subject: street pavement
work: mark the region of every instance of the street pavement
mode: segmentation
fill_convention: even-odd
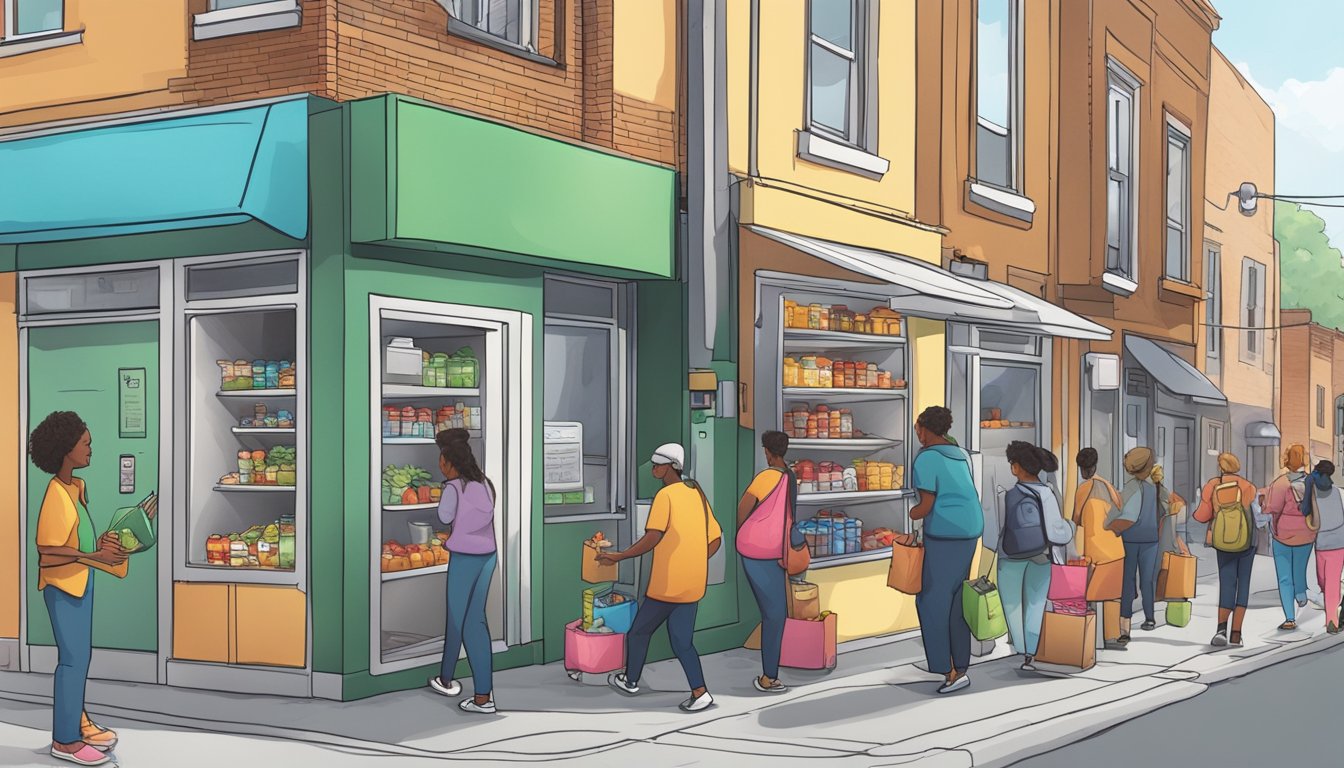
[[[1269,678],[1294,665],[1282,663],[1334,648],[1344,636],[1326,636],[1322,611],[1307,608],[1296,631],[1283,633],[1271,558],[1258,557],[1243,649],[1209,649],[1216,619],[1215,586],[1205,568],[1191,626],[1136,633],[1128,652],[1099,652],[1095,668],[1074,674],[1026,675],[1002,646],[973,665],[969,690],[949,697],[936,696],[937,678],[921,670],[922,650],[918,634],[847,644],[837,669],[827,672],[785,671],[792,690],[778,697],[758,694],[749,686],[760,665],[756,653],[740,649],[705,657],[704,667],[719,706],[690,716],[675,708],[686,696],[684,677],[674,660],[651,665],[641,682],[648,692],[628,699],[604,687],[571,681],[559,664],[502,671],[495,676],[499,716],[461,714],[451,702],[424,689],[351,702],[288,699],[98,681],[89,684],[89,708],[101,722],[123,733],[116,757],[127,766],[231,766],[262,758],[265,764],[418,766],[449,761],[472,765],[620,763],[648,768],[688,765],[778,766],[822,758],[833,766],[1005,766],[1058,749],[1270,666]],[[50,677],[5,672],[0,679],[0,765],[55,765],[44,753],[50,719]]]
[[[1280,665],[1216,685],[1202,695],[1141,716],[1091,738],[1041,756],[1016,763],[1019,768],[1133,768],[1140,765],[1274,766],[1279,765],[1326,766],[1344,764],[1344,737],[1340,733],[1339,702],[1344,696],[1344,677],[1338,673],[1344,663],[1344,647],[1335,646],[1291,663]]]

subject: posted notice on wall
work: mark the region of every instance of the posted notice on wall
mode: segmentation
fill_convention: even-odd
[[[119,438],[145,438],[147,434],[147,393],[146,370],[142,368],[123,368],[118,370],[119,416]]]
[[[544,442],[543,454],[544,466],[544,490],[550,492],[574,491],[583,489],[583,425],[578,422],[544,422],[543,428]]]

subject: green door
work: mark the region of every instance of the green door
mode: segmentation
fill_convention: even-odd
[[[159,329],[156,321],[146,321],[34,328],[28,330],[28,418],[31,429],[53,410],[75,410],[88,425],[93,441],[93,464],[77,474],[86,482],[91,517],[97,533],[106,529],[116,509],[136,504],[157,487],[159,464]],[[157,650],[158,615],[157,549],[133,557],[125,580],[95,571],[95,613],[93,643],[96,648],[153,652]],[[50,477],[27,461],[27,505],[28,589],[27,640],[30,645],[54,645],[50,622],[37,583],[37,560],[35,541],[37,517]],[[119,370],[145,369],[145,436],[121,437],[119,433]],[[120,457],[124,454],[135,456],[135,487],[132,493],[119,493]]]

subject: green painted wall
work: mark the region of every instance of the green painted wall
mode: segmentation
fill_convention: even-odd
[[[675,173],[670,169],[612,155],[400,97],[382,97],[352,103],[353,240],[360,243],[394,240],[435,242],[491,251],[503,257],[539,257],[562,262],[620,269],[667,278],[675,271]]]
[[[105,531],[118,508],[133,506],[158,487],[159,327],[156,321],[34,328],[30,330],[28,355],[29,421],[33,427],[54,410],[74,410],[87,422],[93,442],[93,462],[78,474],[86,484],[95,535]],[[133,556],[125,580],[94,571],[94,647],[154,652],[158,645],[158,548]],[[54,645],[50,621],[40,592],[36,589],[38,575],[35,536],[38,514],[51,477],[26,461],[28,520],[24,538],[28,553],[28,642],[37,645]],[[146,438],[119,438],[119,367],[146,369]],[[137,484],[134,493],[119,494],[119,455],[128,453],[136,457]],[[81,541],[81,548],[91,552],[96,543]]]

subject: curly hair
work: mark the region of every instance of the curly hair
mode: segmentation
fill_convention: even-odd
[[[917,424],[937,436],[944,437],[950,432],[953,422],[952,412],[948,408],[939,406],[932,406],[922,411],[917,420]]]
[[[1076,462],[1080,469],[1087,470],[1094,470],[1098,467],[1099,461],[1099,455],[1095,448],[1088,447],[1081,450],[1077,455]]]
[[[1024,441],[1012,441],[1006,448],[1006,457],[1010,462],[1018,464],[1026,473],[1032,476],[1039,476],[1042,471],[1053,473],[1059,469],[1058,458],[1048,450]]]
[[[48,415],[31,433],[28,447],[30,460],[40,469],[49,474],[56,475],[61,469],[65,458],[77,445],[87,430],[87,424],[73,411],[56,411]]]
[[[486,482],[486,476],[480,468],[469,444],[470,434],[466,429],[454,428],[440,432],[436,437],[436,442],[444,459],[468,482]]]
[[[789,449],[789,437],[785,433],[778,431],[767,431],[762,436],[761,442],[764,449],[768,451],[772,454],[782,459],[786,456]]]

